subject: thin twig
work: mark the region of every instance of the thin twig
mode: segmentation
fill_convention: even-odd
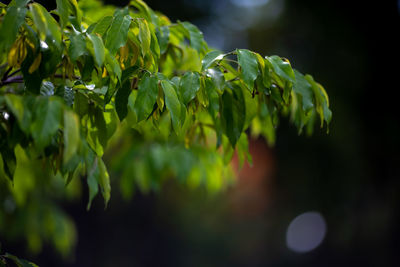
[[[17,73],[21,71],[21,69],[18,69],[8,75],[7,78],[11,77]]]

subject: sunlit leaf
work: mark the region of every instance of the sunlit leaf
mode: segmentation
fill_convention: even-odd
[[[221,60],[223,58],[223,54],[220,52],[216,50],[215,51],[211,51],[205,55],[202,61],[202,70],[204,70],[212,66],[217,60]]]

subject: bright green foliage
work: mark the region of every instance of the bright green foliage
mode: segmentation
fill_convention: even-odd
[[[83,184],[89,192],[88,209],[98,193],[102,194],[106,205],[110,198],[112,177],[117,178],[122,194],[129,198],[136,187],[143,192],[158,190],[167,178],[176,177],[179,182],[192,186],[204,185],[214,192],[230,184],[231,173],[228,164],[237,146],[240,162],[249,161],[247,134],[262,135],[273,145],[280,115],[290,114],[293,123],[301,133],[304,127],[311,133],[318,115],[322,124],[331,120],[328,97],[324,89],[309,75],[304,75],[292,68],[288,60],[275,56],[265,57],[245,49],[238,49],[225,54],[209,48],[198,28],[188,22],[171,23],[165,16],[153,10],[140,0],[134,0],[125,8],[102,7],[100,1],[90,0],[57,0],[57,10],[50,12],[38,3],[14,0],[8,6],[0,5],[0,168],[0,204],[8,198],[15,202],[16,208],[9,211],[0,209],[0,234],[6,233],[12,224],[20,235],[26,238],[28,246],[32,251],[39,251],[43,240],[50,240],[62,253],[68,253],[74,242],[74,226],[52,201],[41,202],[44,197],[55,200],[64,197],[78,196]],[[31,219],[13,224],[20,213]]]

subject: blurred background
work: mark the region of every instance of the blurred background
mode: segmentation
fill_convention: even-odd
[[[105,211],[101,198],[97,198],[90,211],[86,212],[86,201],[62,203],[67,213],[74,218],[79,234],[74,258],[64,260],[50,247],[45,247],[40,255],[29,255],[20,243],[8,244],[9,251],[43,266],[370,266],[399,266],[400,236],[400,217],[398,211],[400,200],[400,123],[396,93],[399,89],[399,28],[400,1],[328,1],[306,0],[145,0],[149,6],[164,13],[172,20],[190,21],[200,28],[210,46],[227,52],[236,48],[246,48],[264,55],[279,55],[290,59],[292,66],[304,73],[311,73],[326,89],[329,94],[333,116],[329,134],[317,130],[312,137],[299,136],[287,120],[283,119],[279,128],[275,147],[268,147],[263,140],[253,140],[250,145],[254,163],[252,168],[246,166],[241,170],[237,184],[225,192],[211,195],[203,189],[190,190],[171,181],[160,193],[143,195],[137,192],[129,203],[122,200],[117,190],[113,191],[110,205]],[[50,8],[55,8],[55,1],[38,1]],[[109,1],[105,3],[123,6],[129,1]]]

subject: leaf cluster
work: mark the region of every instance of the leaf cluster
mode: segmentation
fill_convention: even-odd
[[[0,177],[8,177],[9,187],[19,206],[27,203],[26,197],[42,180],[61,179],[67,184],[79,177],[84,177],[89,189],[88,209],[94,197],[101,192],[107,205],[111,194],[110,176],[104,160],[105,152],[114,152],[110,163],[118,173],[122,173],[121,188],[123,194],[129,196],[135,183],[143,191],[156,190],[166,178],[174,176],[185,183],[195,185],[206,183],[210,189],[218,189],[223,185],[224,170],[236,148],[241,162],[252,159],[248,153],[248,134],[264,136],[271,145],[275,142],[275,131],[281,115],[288,115],[300,134],[304,129],[310,134],[318,117],[322,125],[331,121],[328,96],[323,87],[310,76],[293,69],[289,61],[278,56],[264,56],[242,48],[226,53],[209,48],[200,30],[189,22],[172,22],[164,15],[151,9],[142,0],[133,0],[124,8],[104,7],[97,1],[57,0],[57,9],[49,11],[38,3],[25,0],[12,0],[9,5],[0,5],[0,150]]]

